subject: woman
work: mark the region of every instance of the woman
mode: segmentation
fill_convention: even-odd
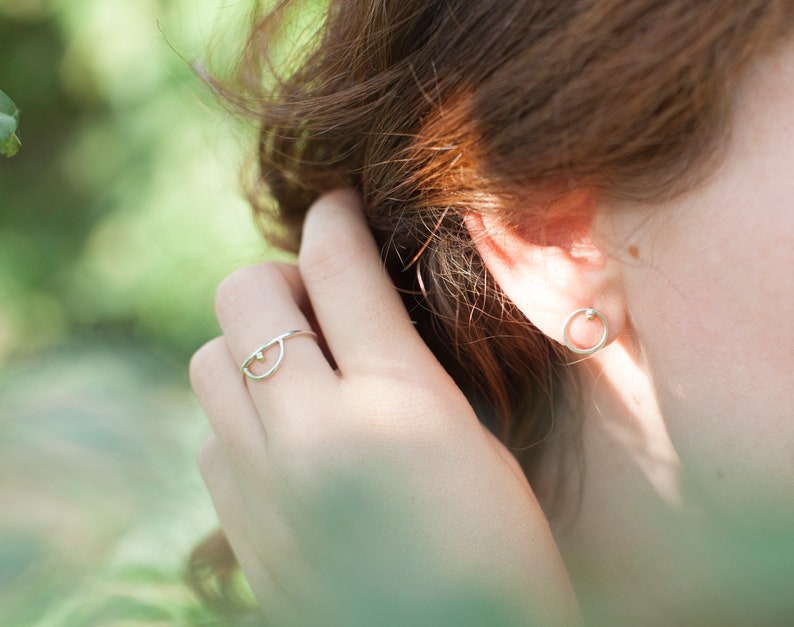
[[[262,223],[299,251],[297,266],[269,265],[242,269],[222,284],[217,295],[222,336],[198,351],[192,363],[192,381],[213,428],[199,461],[226,535],[266,615],[276,623],[397,624],[435,622],[572,624],[581,619],[608,624],[785,622],[791,615],[790,577],[794,569],[794,377],[794,306],[789,269],[794,263],[794,50],[791,2],[768,0],[644,0],[376,2],[331,2],[322,26],[290,64],[272,57],[302,5],[286,2],[256,23],[244,59],[245,97],[224,92],[259,121],[261,185],[277,202],[275,229],[266,200],[257,204]]]

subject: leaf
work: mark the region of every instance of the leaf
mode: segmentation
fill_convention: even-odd
[[[4,155],[8,157],[13,157],[19,150],[21,143],[16,133],[18,126],[19,114],[19,110],[14,103],[4,92],[0,91],[0,155]]]

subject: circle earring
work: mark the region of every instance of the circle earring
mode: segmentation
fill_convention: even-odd
[[[564,342],[567,348],[575,353],[582,355],[589,355],[594,353],[603,348],[607,341],[609,332],[608,324],[604,315],[596,309],[590,308],[582,308],[574,311],[566,318],[563,327],[563,336]],[[570,325],[575,318],[583,313],[589,322],[597,316],[603,325],[603,334],[599,342],[594,347],[583,349],[574,345],[569,334]]]

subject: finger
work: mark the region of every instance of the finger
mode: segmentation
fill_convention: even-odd
[[[266,613],[281,612],[293,606],[294,602],[285,595],[282,585],[278,583],[271,569],[277,566],[265,554],[257,544],[262,542],[261,537],[270,532],[267,518],[258,514],[253,522],[250,501],[238,480],[238,476],[216,436],[210,436],[201,447],[199,454],[199,467],[224,532],[239,564]]]
[[[236,476],[236,474],[216,436],[212,434],[206,439],[199,450],[198,463],[202,478],[212,499],[217,512],[224,512],[224,516],[229,512],[239,510],[244,502],[243,493]]]
[[[417,356],[417,350],[427,350],[415,330],[400,298],[384,269],[374,240],[365,223],[358,196],[350,190],[339,190],[321,197],[310,210],[305,222],[299,260],[300,273],[329,348],[343,374],[358,371],[370,372],[378,368],[390,369],[395,364],[407,364]]]
[[[216,300],[216,313],[240,377],[239,368],[246,359],[271,339],[293,330],[310,330],[311,326],[304,313],[308,300],[295,267],[284,264],[264,264],[240,269],[226,279],[218,289]],[[305,335],[298,335],[284,340],[283,345],[277,344],[263,353],[264,361],[251,363],[251,370],[260,375],[274,365],[279,354],[283,350],[283,361],[271,379],[260,381],[246,379],[245,383],[263,419],[267,421],[274,402],[296,400],[336,379],[315,338]]]
[[[263,423],[231,355],[225,337],[219,337],[207,343],[194,354],[190,364],[190,378],[193,389],[214,433],[228,458],[243,470],[253,463],[261,462],[264,458],[267,446],[267,436]]]

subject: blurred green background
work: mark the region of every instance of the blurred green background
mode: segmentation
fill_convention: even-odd
[[[216,522],[195,466],[195,454],[208,429],[187,382],[189,354],[218,332],[211,307],[216,284],[234,268],[266,258],[238,188],[237,175],[243,156],[245,128],[221,110],[191,70],[188,61],[206,59],[219,38],[235,37],[225,24],[237,24],[246,7],[184,0],[0,0],[0,87],[20,106],[22,150],[14,159],[0,159],[0,625],[199,624],[205,617],[180,579],[188,551]]]

